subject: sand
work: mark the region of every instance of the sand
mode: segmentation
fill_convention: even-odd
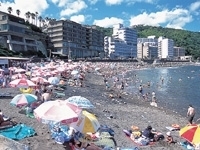
[[[107,91],[103,81],[103,77],[93,72],[89,72],[91,73],[86,73],[86,81],[84,81],[84,87],[67,86],[66,93],[66,99],[71,96],[82,96],[90,100],[94,104],[96,108],[92,111],[97,117],[100,123],[100,124],[107,125],[112,128],[115,132],[115,138],[118,147],[128,147],[130,148],[136,146],[132,141],[125,136],[122,130],[125,129],[129,129],[133,125],[138,126],[141,130],[145,129],[149,124],[158,131],[164,134],[168,131],[165,127],[170,126],[175,123],[181,125],[181,127],[187,124],[187,119],[175,113],[165,109],[153,107],[149,105],[149,102],[142,101],[133,96],[126,93],[123,93],[121,98],[109,98],[109,94],[113,92],[115,96],[114,88]],[[30,137],[19,141],[20,143],[28,145],[33,150],[50,150],[48,149],[55,150],[70,149],[56,143],[51,138],[48,126],[39,122],[35,119],[28,118],[23,114],[19,113],[20,109],[10,105],[11,98],[9,99],[4,99],[0,98],[0,108],[4,113],[6,115],[14,118],[17,122],[25,124],[32,127],[36,130],[37,134],[36,136]],[[181,149],[181,147],[177,144],[168,145],[165,141],[161,141],[152,146],[142,147],[139,149],[168,150],[166,149],[173,150]],[[1,89],[1,93],[10,92],[13,96],[21,92],[16,88],[5,88]],[[178,131],[173,131],[172,134],[175,140],[181,141]],[[109,117],[112,116],[112,118]]]

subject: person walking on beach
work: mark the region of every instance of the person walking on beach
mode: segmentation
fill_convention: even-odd
[[[192,105],[189,105],[187,113],[188,120],[190,124],[190,126],[193,122],[193,121],[195,114],[195,110]]]

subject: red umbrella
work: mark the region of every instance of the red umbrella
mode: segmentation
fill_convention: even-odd
[[[34,87],[37,85],[35,84],[31,81],[27,79],[23,78],[21,79],[17,79],[10,82],[9,85],[12,87],[20,87],[24,88],[29,87]]]

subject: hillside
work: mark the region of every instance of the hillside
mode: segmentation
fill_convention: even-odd
[[[174,40],[174,45],[178,47],[184,47],[186,51],[186,55],[193,55],[195,59],[196,58],[200,57],[200,32],[195,32],[183,30],[177,29],[167,28],[159,27],[147,26],[140,25],[132,27],[138,32],[138,37],[145,37],[149,36],[154,35],[157,37],[162,36]],[[111,36],[112,34],[112,28],[103,28],[99,27],[100,30],[103,31],[106,36]]]

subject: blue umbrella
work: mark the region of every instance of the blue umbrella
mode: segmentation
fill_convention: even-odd
[[[30,104],[36,101],[37,101],[37,96],[36,96],[32,94],[20,94],[16,95],[11,101],[10,104],[16,106],[22,106]]]
[[[81,108],[89,109],[94,108],[94,105],[87,99],[83,97],[79,96],[71,96],[73,97],[69,97],[69,98],[65,100],[71,103],[75,104]]]
[[[49,83],[53,85],[55,85],[59,84],[60,80],[58,77],[50,77],[48,80]]]

